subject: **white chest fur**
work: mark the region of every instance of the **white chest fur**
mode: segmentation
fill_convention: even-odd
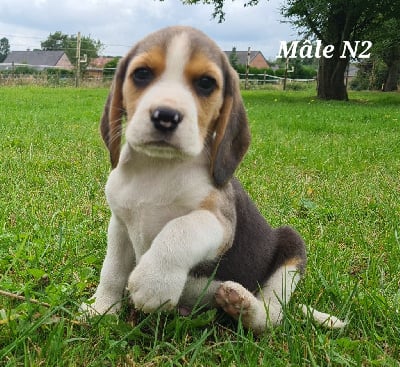
[[[113,213],[126,227],[135,251],[136,261],[146,252],[155,237],[170,220],[185,215],[198,208],[200,204],[213,188],[209,178],[208,168],[203,157],[192,158],[188,160],[160,160],[134,153],[125,146],[122,156],[121,164],[111,172],[106,187],[107,200]]]

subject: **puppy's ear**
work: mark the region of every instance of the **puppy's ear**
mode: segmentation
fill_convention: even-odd
[[[121,142],[122,126],[122,122],[125,112],[123,105],[123,101],[122,88],[125,77],[127,64],[128,64],[128,58],[122,58],[119,63],[113,80],[111,89],[106,102],[101,120],[100,129],[102,137],[109,151],[112,168],[117,166],[119,159]]]
[[[215,128],[215,134],[211,151],[211,169],[214,182],[217,186],[222,186],[226,184],[233,175],[235,170],[241,161],[249,146],[250,142],[250,135],[248,123],[245,110],[240,92],[238,76],[235,70],[230,66],[228,61],[225,59],[225,67],[226,71],[224,76],[225,82],[224,101]]]

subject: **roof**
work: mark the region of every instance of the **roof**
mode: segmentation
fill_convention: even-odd
[[[238,64],[242,65],[246,65],[247,63],[247,61],[248,51],[236,51],[237,58],[238,60]],[[265,58],[261,52],[262,51],[250,51],[250,64],[258,54],[261,54],[262,57]],[[232,51],[224,51],[227,57],[230,58]],[[266,62],[267,64],[267,61],[265,60]]]
[[[100,56],[102,57],[98,57],[91,60],[89,66],[91,67],[103,69],[105,65],[106,64],[111,61],[115,59],[115,57],[110,57]]]
[[[36,66],[56,66],[61,58],[65,53],[64,51],[12,51],[8,55],[4,61],[4,63],[9,63],[26,64]]]

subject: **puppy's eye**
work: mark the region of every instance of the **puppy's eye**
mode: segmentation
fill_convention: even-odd
[[[204,96],[208,96],[216,89],[217,85],[216,81],[214,78],[207,76],[202,76],[194,81],[194,85],[196,90],[198,94]]]
[[[144,87],[148,85],[154,79],[154,75],[152,70],[150,68],[146,67],[141,67],[134,70],[133,75],[132,77],[135,84],[139,87]]]

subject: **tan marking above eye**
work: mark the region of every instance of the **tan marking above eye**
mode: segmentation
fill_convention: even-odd
[[[216,63],[211,60],[204,53],[196,52],[189,60],[185,67],[184,74],[186,82],[192,90],[195,98],[198,110],[198,123],[200,134],[204,139],[208,134],[211,125],[218,115],[223,101],[222,91],[223,87],[223,74],[221,68]],[[210,78],[215,80],[215,85],[211,89],[209,94],[207,90],[201,91],[198,84],[202,78]]]
[[[190,60],[187,64],[185,68],[185,76],[188,83],[193,86],[194,83],[196,83],[203,78],[209,78],[215,80],[215,90],[222,89],[223,80],[222,73],[219,67],[213,62],[205,55],[200,53],[196,53]]]
[[[141,68],[151,70],[155,78],[161,75],[164,70],[166,66],[165,56],[165,50],[158,46],[151,49],[136,56],[132,59],[129,66],[127,75],[131,77],[135,71]]]
[[[137,103],[144,90],[146,89],[146,86],[150,84],[162,74],[166,66],[165,57],[165,50],[158,46],[156,46],[133,57],[129,64],[123,86],[123,105],[127,113],[127,120],[129,121],[136,109]],[[134,81],[134,72],[142,68],[150,70],[153,76],[152,80],[146,85],[136,85]]]

